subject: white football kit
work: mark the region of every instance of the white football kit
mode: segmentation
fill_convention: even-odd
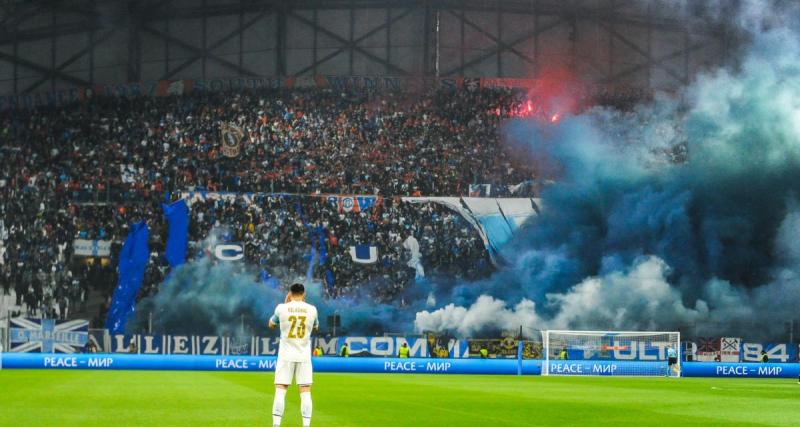
[[[275,384],[286,385],[291,385],[294,377],[298,385],[312,385],[311,344],[310,333],[318,327],[317,310],[314,306],[302,301],[291,301],[277,306],[271,320],[279,325],[281,333],[277,360],[275,368]]]

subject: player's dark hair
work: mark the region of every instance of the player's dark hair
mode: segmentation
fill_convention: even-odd
[[[303,284],[299,283],[293,283],[290,288],[290,292],[295,295],[301,295],[305,293],[305,289]]]

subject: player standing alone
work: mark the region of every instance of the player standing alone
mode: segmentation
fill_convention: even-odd
[[[277,306],[273,315],[269,321],[269,328],[280,326],[280,341],[278,355],[275,370],[275,394],[272,413],[273,417],[273,426],[280,426],[284,409],[285,395],[294,378],[300,389],[301,411],[304,427],[310,426],[312,411],[311,389],[312,381],[311,346],[310,331],[318,329],[317,308],[305,302],[305,290],[302,284],[296,283],[291,286],[285,302]]]
[[[676,350],[670,346],[667,346],[668,370],[667,375],[672,376],[679,377],[680,373],[678,369],[678,355]]]

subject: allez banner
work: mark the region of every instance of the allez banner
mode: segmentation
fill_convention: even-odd
[[[249,337],[242,339],[231,337],[209,336],[168,335],[116,334],[111,336],[111,353],[128,353],[133,347],[138,354],[185,355],[240,355],[263,356],[277,355],[279,337]],[[324,355],[331,356],[338,355],[341,347],[344,343],[348,344],[350,357],[388,357],[397,356],[399,348],[405,343],[410,347],[409,357],[431,358],[430,348],[425,337],[375,337],[353,336],[351,337],[316,337],[312,344],[321,348]],[[452,358],[466,358],[470,356],[467,340],[450,339],[447,343],[446,356]]]

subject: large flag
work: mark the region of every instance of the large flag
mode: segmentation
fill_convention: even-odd
[[[72,353],[79,351],[86,343],[88,339],[88,320],[79,320],[61,321],[49,319],[12,318],[10,321],[9,340],[11,352]]]
[[[169,225],[165,256],[171,268],[174,268],[185,263],[188,240],[189,214],[189,210],[184,199],[181,199],[171,204],[161,204]]]
[[[125,325],[128,318],[134,311],[137,293],[142,283],[146,266],[149,259],[149,252],[148,243],[149,231],[146,223],[142,221],[131,225],[129,234],[120,252],[118,268],[118,283],[113,295],[106,322],[106,327],[112,334],[124,332]]]
[[[362,264],[372,264],[378,262],[378,248],[373,245],[357,245],[353,246],[350,246],[349,250],[352,260],[357,263]]]

